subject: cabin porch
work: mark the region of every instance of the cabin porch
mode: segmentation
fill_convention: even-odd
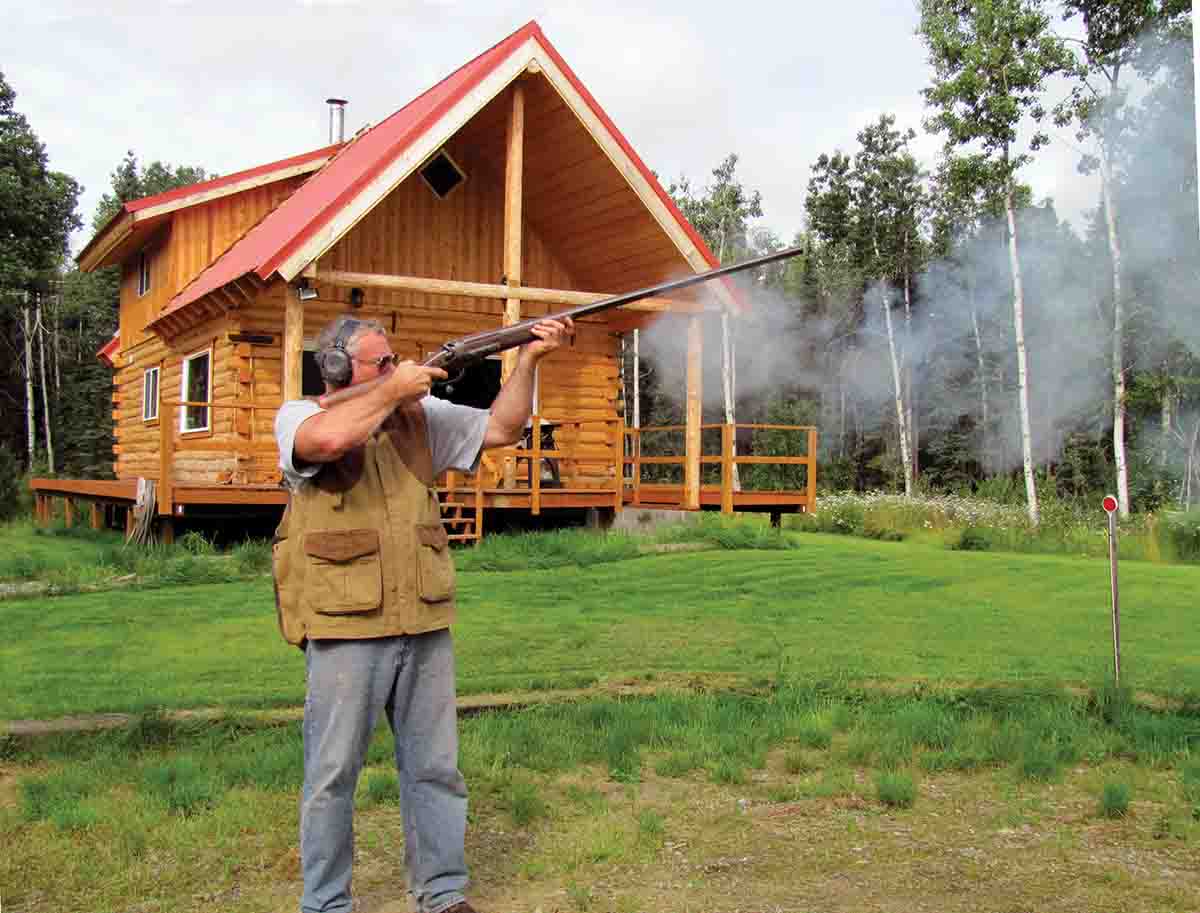
[[[688,434],[688,426],[629,428],[620,420],[552,420],[534,415],[525,439],[516,446],[488,450],[475,473],[447,472],[437,481],[444,522],[453,541],[475,542],[487,531],[487,511],[516,511],[530,515],[587,509],[608,517],[626,508],[766,512],[777,525],[783,513],[812,512],[816,503],[816,428],[803,426],[752,424],[715,424],[699,426],[699,434]],[[281,510],[287,501],[287,491],[277,485],[178,479],[173,466],[178,443],[176,436],[164,431],[160,480],[156,480],[156,523],[163,541],[173,540],[175,523],[194,517],[228,517]],[[37,523],[47,525],[55,513],[54,502],[62,499],[64,521],[74,525],[86,504],[92,527],[122,525],[130,531],[138,496],[138,480],[78,480],[41,478],[31,480]],[[795,473],[804,483],[789,488],[761,487],[761,479],[750,478],[738,485],[739,471],[750,473],[755,466],[771,466]],[[735,441],[765,436],[773,438],[770,454],[738,454]],[[242,449],[255,453],[273,442],[246,440]],[[695,448],[672,446],[682,437],[694,441]]]

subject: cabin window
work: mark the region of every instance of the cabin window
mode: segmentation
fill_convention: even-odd
[[[181,417],[181,432],[187,432],[210,430],[210,409],[208,405],[211,401],[212,352],[210,348],[188,356],[183,360],[182,371],[181,398],[187,405],[182,408]]]
[[[149,292],[151,288],[150,265],[150,258],[147,252],[143,250],[138,255],[138,297],[143,296]]]
[[[152,421],[158,419],[159,405],[159,389],[160,367],[154,367],[144,371],[143,394],[143,421]]]
[[[460,184],[466,179],[465,173],[443,148],[437,152],[430,161],[421,168],[420,174],[430,188],[439,198],[444,199]]]

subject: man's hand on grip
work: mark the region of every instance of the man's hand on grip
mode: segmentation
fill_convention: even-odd
[[[389,371],[387,382],[390,391],[397,402],[418,400],[429,394],[433,383],[447,378],[447,372],[440,368],[425,366],[409,360],[400,362]]]

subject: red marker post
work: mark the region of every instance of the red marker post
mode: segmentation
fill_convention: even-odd
[[[1118,500],[1109,494],[1103,498],[1102,505],[1108,517],[1108,528],[1111,592],[1111,603],[1114,658],[1114,683],[1118,688],[1120,684],[1120,632],[1118,586],[1117,527]]]

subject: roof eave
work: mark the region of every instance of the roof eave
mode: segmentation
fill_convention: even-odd
[[[104,266],[108,265],[107,260],[110,254],[132,235],[135,217],[122,207],[100,230],[75,258],[78,266],[82,272],[91,272]]]

